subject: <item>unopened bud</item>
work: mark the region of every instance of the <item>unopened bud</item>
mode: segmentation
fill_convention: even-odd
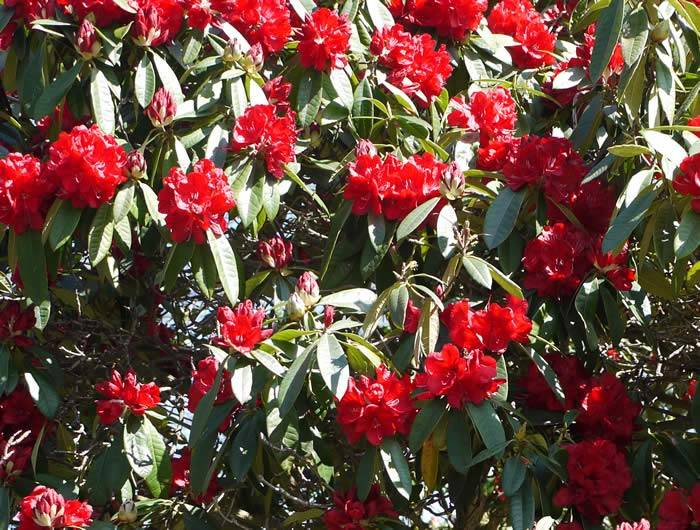
[[[160,88],[155,94],[145,112],[155,127],[163,128],[171,124],[177,112],[177,105],[173,96],[169,91],[164,88]]]
[[[129,177],[135,180],[138,180],[146,176],[147,166],[145,158],[143,154],[140,150],[135,150],[128,153],[127,158],[127,172]]]
[[[322,143],[321,138],[321,133],[320,128],[316,123],[309,125],[309,138],[311,147],[316,148],[320,147]]]
[[[139,9],[134,25],[134,39],[137,44],[141,46],[150,46],[160,37],[161,33],[162,22],[159,11],[151,5],[143,9]]]
[[[127,499],[121,504],[118,514],[118,521],[125,523],[134,523],[138,519],[138,515],[137,508],[135,504],[132,499]]]
[[[377,149],[371,141],[365,140],[363,139],[358,142],[355,149],[356,156],[373,156],[377,155]]]
[[[320,298],[320,289],[315,275],[311,272],[306,271],[298,280],[295,288],[295,292],[300,298],[307,308],[313,307],[317,303]]]
[[[304,302],[300,296],[295,292],[289,298],[286,306],[288,318],[294,321],[300,320],[304,315],[306,311],[306,306]]]
[[[264,55],[262,47],[258,42],[257,44],[252,45],[246,54],[242,61],[242,65],[245,71],[251,74],[257,72],[262,69],[264,62]]]
[[[326,305],[324,309],[323,318],[324,316],[324,327],[327,328],[331,326],[334,323],[335,311],[334,307],[330,305]]]
[[[81,22],[76,39],[76,48],[85,60],[89,60],[98,55],[101,49],[101,43],[98,39],[96,30],[94,25],[86,18]]]
[[[271,268],[278,269],[283,269],[291,262],[293,249],[291,242],[285,240],[280,237],[275,237],[266,241],[260,241],[258,244],[257,253],[260,260]]]
[[[670,28],[668,20],[660,20],[655,26],[651,33],[651,37],[653,42],[659,43],[665,41],[668,37],[670,33]]]
[[[454,200],[462,197],[465,192],[465,179],[464,174],[453,161],[443,173],[440,185],[440,191],[443,196],[449,200]]]
[[[239,42],[235,39],[233,39],[228,42],[224,49],[223,56],[223,61],[227,63],[231,63],[239,61],[243,57],[241,46]]]

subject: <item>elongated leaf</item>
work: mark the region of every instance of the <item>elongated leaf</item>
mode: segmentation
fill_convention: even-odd
[[[564,403],[565,395],[558,377],[552,368],[542,356],[532,348],[526,348],[526,351],[535,365],[542,375],[557,399],[562,403]]]
[[[10,508],[10,501],[9,490],[4,486],[0,488],[0,530],[7,530],[11,519]]]
[[[525,479],[527,469],[521,458],[514,456],[505,461],[502,478],[502,486],[504,494],[509,497],[513,496],[521,487]]]
[[[58,394],[51,383],[45,375],[36,370],[32,370],[24,374],[25,384],[30,395],[43,415],[50,419],[54,417],[60,403],[60,398]]]
[[[40,233],[35,231],[26,231],[25,233],[16,236],[16,249],[18,262],[22,277],[24,286],[23,290],[27,296],[33,303],[38,305],[49,301],[49,297],[46,265],[46,261]]]
[[[415,231],[425,220],[430,214],[440,200],[440,197],[435,197],[417,207],[405,217],[399,225],[396,232],[396,237],[399,242]]]
[[[70,69],[61,74],[47,87],[42,92],[39,96],[34,106],[33,113],[34,119],[38,120],[54,112],[54,110],[70,89],[76,80],[83,63],[79,61]]]
[[[235,255],[225,235],[217,237],[209,230],[208,234],[209,247],[215,262],[218,275],[226,295],[232,305],[237,304],[239,293],[239,282],[238,267]]]
[[[279,396],[279,407],[281,417],[284,417],[292,408],[302,388],[311,365],[312,360],[311,353],[316,345],[316,342],[303,351],[294,361],[285,375],[280,385]]]
[[[591,60],[589,70],[589,76],[592,82],[597,82],[601,77],[611,58],[620,37],[624,15],[624,10],[625,4],[624,0],[612,0],[609,6],[602,11],[596,25],[595,41],[591,56]]]
[[[150,50],[152,54],[153,63],[163,86],[172,94],[177,103],[181,103],[185,99],[177,76],[166,61],[153,50]]]
[[[143,426],[147,439],[147,443],[153,462],[153,470],[143,479],[154,497],[160,497],[167,492],[170,485],[172,474],[171,463],[163,437],[147,417],[144,417]]]
[[[480,405],[468,404],[468,411],[473,423],[487,448],[492,449],[499,447],[506,442],[505,433],[500,419],[491,403],[487,401]]]
[[[262,350],[254,350],[251,352],[251,356],[276,376],[283,376],[285,372],[285,368],[274,357],[268,353]]]
[[[375,292],[369,289],[363,288],[353,288],[336,292],[325,296],[319,301],[319,305],[330,305],[336,307],[340,307],[355,310],[362,313],[366,313],[377,300],[377,296]]]
[[[678,258],[683,258],[693,253],[700,244],[700,215],[691,209],[689,209],[684,213],[674,239],[674,247],[675,253]]]
[[[622,53],[625,63],[630,66],[636,63],[643,53],[647,40],[649,31],[648,28],[649,22],[645,10],[640,7],[624,19],[622,28],[621,45]]]
[[[156,80],[155,71],[147,53],[144,53],[136,68],[134,80],[134,91],[136,99],[140,106],[145,109],[150,103],[153,97],[155,90]]]
[[[113,211],[113,218],[115,223],[118,223],[125,218],[132,206],[135,194],[135,183],[130,182],[120,188],[115,197]]]
[[[501,190],[496,198],[487,211],[484,223],[484,239],[488,248],[493,249],[497,247],[504,241],[505,241],[513,229],[517,220],[525,195],[525,190],[521,190],[516,192],[507,187]]]
[[[321,77],[316,71],[308,71],[306,75],[300,80],[297,96],[298,119],[303,127],[307,127],[315,120],[320,108],[323,95]]]
[[[451,464],[458,472],[463,474],[467,472],[471,464],[472,458],[472,454],[471,435],[464,411],[458,410],[452,410],[449,414],[447,433],[447,443],[448,457]]]
[[[434,399],[426,402],[424,406],[420,409],[414,420],[409,437],[409,448],[416,453],[427,439],[428,439],[446,411],[446,401],[438,399]]]
[[[250,469],[254,461],[258,445],[258,440],[264,424],[260,412],[258,412],[248,419],[241,427],[234,437],[229,457],[229,464],[234,478],[239,482],[243,480]]]
[[[362,502],[366,499],[375,479],[376,471],[375,467],[376,463],[377,451],[375,447],[370,445],[361,458],[357,470],[356,477],[357,493],[358,497]]]
[[[52,221],[48,237],[49,245],[55,251],[69,241],[79,222],[82,210],[74,208],[69,201],[60,201],[60,204]]]
[[[522,299],[524,298],[523,292],[518,285],[495,266],[488,262],[484,262],[488,264],[492,279],[496,281],[507,293]]]
[[[124,427],[123,436],[125,454],[134,473],[142,478],[148,477],[155,470],[155,463],[153,453],[151,450],[148,428],[144,425],[149,421],[146,417],[131,417]]]
[[[351,110],[352,110],[354,102],[353,88],[349,78],[343,69],[338,68],[332,69],[329,75],[330,81],[336,93],[344,106]]]
[[[656,196],[656,192],[652,191],[638,196],[629,206],[619,212],[612,222],[602,242],[602,252],[606,253],[614,250],[621,246],[629,237],[633,231],[645,216]]]
[[[491,271],[487,263],[483,259],[470,255],[462,257],[462,264],[469,275],[479,284],[490,290],[492,286],[492,280]]]
[[[384,440],[380,448],[380,452],[384,467],[391,483],[401,495],[407,499],[410,497],[412,486],[412,481],[409,467],[401,447],[394,438],[389,438]]]
[[[436,229],[438,246],[444,258],[449,258],[454,252],[457,246],[457,239],[455,231],[458,227],[458,222],[456,213],[453,207],[447,203],[441,210],[438,216]]]
[[[114,229],[114,223],[112,217],[112,207],[107,204],[103,204],[97,211],[90,229],[88,237],[88,247],[90,259],[93,266],[97,266],[108,254],[111,246]]]
[[[202,438],[211,415],[214,408],[214,403],[221,384],[224,363],[220,363],[219,367],[212,386],[202,398],[197,406],[193,416],[190,430],[188,443],[190,448],[194,447]]]
[[[317,361],[320,373],[326,385],[337,399],[341,400],[347,389],[349,378],[349,368],[347,358],[340,344],[333,334],[324,333],[319,340],[317,348]]]
[[[115,115],[115,108],[109,83],[104,73],[99,68],[92,68],[91,75],[90,90],[93,115],[96,122],[103,131],[109,134],[114,132],[116,122]]]
[[[372,23],[377,30],[394,25],[394,19],[387,7],[379,0],[367,0],[366,3],[367,9]]]

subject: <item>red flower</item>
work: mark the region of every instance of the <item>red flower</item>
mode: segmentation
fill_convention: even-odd
[[[587,250],[589,243],[588,236],[570,225],[563,223],[556,223],[544,227],[540,235],[527,243],[524,252],[523,263],[525,271],[524,286],[529,289],[535,289],[540,297],[559,297],[572,295],[576,290],[591,267],[591,263]]]
[[[154,127],[162,128],[171,124],[175,117],[177,110],[177,104],[171,92],[162,87],[157,90],[148,106],[145,110],[145,113],[150,120]]]
[[[0,397],[0,430],[5,437],[8,438],[18,431],[30,431],[33,438],[36,438],[46,424],[46,420],[36,406],[28,391],[22,386],[17,386],[13,392],[7,396]]]
[[[96,125],[89,128],[83,125],[78,125],[69,133],[61,132],[56,140],[49,148],[49,158],[45,166],[46,178],[58,184],[58,197],[70,201],[75,208],[97,208],[112,199],[118,185],[125,181],[126,152],[117,143],[114,137],[105,133]]]
[[[88,503],[77,500],[66,500],[55,490],[42,486],[37,486],[29,495],[22,499],[19,517],[19,530],[37,530],[75,528],[86,528],[91,524],[92,508]]]
[[[576,522],[570,522],[568,523],[560,523],[556,526],[556,530],[584,530],[580,523]]]
[[[635,421],[640,411],[640,406],[629,398],[624,384],[612,373],[607,373],[592,379],[579,408],[579,414],[576,419],[576,423],[580,432],[587,437],[600,437],[622,444],[629,442],[635,429]]]
[[[506,162],[503,167],[503,173],[510,188],[516,191],[527,185],[543,186],[545,194],[550,198],[558,202],[563,202],[570,193],[577,191],[580,184],[587,172],[585,164],[573,147],[570,141],[564,138],[542,137],[531,135],[527,135],[520,138],[506,158]]]
[[[554,505],[561,506],[573,505],[586,518],[596,521],[607,515],[616,513],[621,506],[624,493],[632,485],[632,477],[624,453],[618,450],[612,442],[602,439],[585,441],[567,446],[568,460],[567,465],[568,479],[565,485],[554,496]]]
[[[269,103],[275,106],[278,113],[281,114],[287,113],[290,109],[288,100],[292,89],[291,83],[285,81],[283,77],[277,76],[265,82],[263,89]]]
[[[514,129],[517,117],[515,102],[508,89],[499,86],[493,89],[478,91],[471,95],[469,103],[465,101],[464,96],[458,96],[452,99],[451,104],[453,109],[448,116],[449,125],[466,129],[470,131],[480,133],[480,143],[485,146],[492,138],[499,137],[510,132]]]
[[[54,18],[55,12],[55,0],[6,0],[4,4],[9,8],[14,8],[13,20],[20,20],[24,21],[27,27],[30,23],[38,19],[47,19]]]
[[[265,314],[262,309],[255,309],[251,300],[245,300],[234,308],[222,307],[218,309],[217,316],[220,328],[220,335],[214,339],[214,343],[220,346],[233,349],[240,353],[250,353],[261,342],[267,339],[272,333],[272,329],[262,329]]]
[[[376,379],[362,375],[359,379],[351,378],[347,390],[342,399],[337,404],[337,420],[350,443],[354,444],[364,438],[372,445],[380,446],[383,440],[397,434],[408,435],[416,412],[411,395],[413,386],[407,374],[400,378],[388,370],[383,364],[376,368]]]
[[[456,408],[463,408],[466,403],[480,404],[498,390],[505,380],[497,378],[496,359],[484,354],[479,350],[467,351],[463,357],[456,345],[446,344],[440,352],[431,352],[426,359],[424,373],[417,374],[415,383],[417,388],[424,390],[419,398],[424,399],[446,397],[450,406]]]
[[[561,204],[567,207],[586,230],[593,234],[605,234],[617,200],[617,195],[613,187],[606,185],[601,179],[596,179],[580,186],[566,197]],[[568,222],[567,218],[559,207],[549,201],[547,207],[547,216],[550,222]]]
[[[247,108],[243,115],[238,118],[233,131],[232,146],[233,151],[238,152],[245,148],[251,148],[252,152],[260,156],[265,160],[268,171],[277,179],[281,179],[284,174],[284,166],[296,160],[294,148],[297,138],[295,123],[296,115],[291,111],[282,116],[277,116],[277,108],[273,105],[255,105]]]
[[[585,394],[588,381],[588,375],[579,359],[572,355],[565,355],[553,353],[545,356],[545,360],[556,374],[565,397],[564,403],[559,401],[542,374],[533,362],[529,365],[527,374],[519,382],[524,392],[527,405],[532,408],[557,412],[564,412],[575,408],[579,405]]]
[[[80,21],[90,15],[94,16],[94,23],[101,28],[115,24],[129,21],[132,15],[121,8],[119,4],[113,0],[57,0],[58,4],[63,7],[65,12],[71,14]],[[135,2],[127,2],[133,7],[135,7]]]
[[[26,332],[32,329],[36,322],[34,312],[31,307],[24,310],[23,311],[18,301],[10,301],[0,309],[0,341],[4,341],[12,342],[16,345],[22,347],[30,347],[33,343],[31,338],[25,336]]]
[[[193,239],[196,244],[203,244],[206,240],[206,231],[210,230],[217,236],[221,236],[227,228],[225,214],[235,206],[232,191],[225,174],[209,159],[202,159],[195,163],[191,171],[187,175],[178,167],[173,167],[163,181],[163,187],[158,195],[160,212],[166,215],[165,221],[175,242],[180,243]]]
[[[170,495],[173,495],[190,487],[191,452],[189,447],[185,447],[179,457],[175,457],[171,459],[172,474],[170,490]],[[189,495],[196,504],[209,504],[221,489],[216,476],[212,476],[205,492],[197,496]]]
[[[528,343],[532,324],[530,320],[526,315],[528,307],[527,301],[508,295],[506,308],[496,303],[491,303],[484,309],[475,312],[470,309],[468,300],[462,300],[448,305],[442,315],[442,320],[447,327],[451,341],[461,348],[470,349],[482,349],[497,353],[503,353],[511,341],[523,343]]]
[[[393,518],[398,516],[390,500],[381,494],[379,486],[375,484],[371,488],[365,501],[360,501],[357,497],[356,489],[354,488],[345,493],[338,491],[334,492],[333,497],[334,507],[330,509],[324,514],[323,521],[327,530],[362,530],[366,528],[365,523],[369,520],[380,516]]]
[[[700,524],[700,483],[696,483],[692,489],[690,495],[687,491],[677,488],[671,489],[666,492],[658,510],[659,520],[657,530],[689,530],[693,521]]]
[[[468,32],[476,30],[488,6],[487,0],[408,0],[404,3],[399,0],[395,0],[390,3],[390,8],[395,16],[399,17],[404,15],[409,22],[421,26],[435,28],[439,36],[446,37],[459,41],[464,40]]]
[[[686,399],[691,400],[693,400],[696,392],[697,386],[697,379],[692,379],[689,383],[688,385],[688,389],[686,395]]]
[[[541,66],[554,64],[555,60],[553,54],[556,36],[547,29],[540,14],[528,0],[503,0],[494,7],[488,17],[488,24],[491,32],[509,35],[520,44],[509,48],[514,65],[520,68],[537,68]]]
[[[518,140],[507,134],[491,138],[484,144],[481,143],[477,151],[477,167],[482,170],[500,172],[502,169],[513,146]]]
[[[605,275],[613,286],[620,291],[629,291],[632,287],[632,283],[636,278],[636,271],[628,266],[628,245],[625,243],[619,253],[616,255],[611,252],[603,254],[601,249],[602,241],[602,235],[597,242],[593,255],[593,265],[598,269],[601,274]]]
[[[198,361],[197,368],[192,371],[192,378],[193,380],[188,393],[188,410],[194,414],[199,403],[206,393],[211,389],[214,384],[219,367],[219,362],[212,356]],[[234,398],[231,383],[231,374],[228,370],[224,369],[222,374],[221,381],[214,404],[219,405],[226,403]]]
[[[129,370],[124,378],[114,369],[110,379],[96,384],[96,391],[108,399],[97,400],[97,413],[102,424],[111,424],[117,421],[127,407],[133,415],[143,415],[145,411],[156,407],[160,402],[160,388],[154,383],[143,384],[138,382],[134,370]]]
[[[448,165],[435,159],[432,154],[414,155],[404,162],[390,154],[383,161],[369,142],[360,142],[356,150],[356,160],[348,165],[349,174],[344,192],[344,198],[353,202],[352,211],[355,215],[363,215],[371,212],[376,215],[382,215],[388,220],[401,220],[419,205],[440,194],[439,190],[442,173],[448,169]]]
[[[235,0],[230,10],[222,11],[225,17],[245,38],[251,45],[260,44],[265,54],[272,54],[280,52],[288,41],[292,30],[290,19],[290,12],[286,2],[279,0]]]
[[[351,33],[351,26],[347,14],[340,15],[336,12],[324,7],[316,10],[303,21],[298,49],[299,58],[301,63],[304,67],[322,71],[345,67],[347,63],[346,53],[349,48],[349,44]]]
[[[405,31],[399,23],[390,27],[385,27],[376,31],[372,39],[370,51],[379,58],[379,64],[389,69],[388,81],[402,90],[410,97],[416,97],[421,106],[426,107],[440,94],[452,71],[450,63],[451,58],[444,45],[435,50],[436,42],[427,34],[414,35]]]
[[[700,213],[700,153],[686,157],[681,163],[679,170],[676,174],[673,181],[673,186],[676,191],[682,195],[692,196],[691,207],[695,212]]]
[[[700,127],[700,115],[698,115],[693,117],[688,120],[687,125],[693,127]],[[700,131],[693,131],[693,134],[699,137],[700,137]]]
[[[421,313],[421,309],[414,304],[412,300],[409,299],[407,303],[403,326],[404,332],[411,334],[416,333],[418,326],[419,320]]]
[[[293,255],[293,248],[292,243],[278,236],[265,240],[258,241],[257,254],[259,259],[269,267],[280,270],[286,268],[291,262]]]
[[[133,29],[133,34],[137,43],[142,46],[158,46],[169,43],[175,39],[181,28],[185,12],[184,3],[180,0],[139,0],[139,7]]]
[[[208,0],[195,0],[190,2],[186,12],[188,17],[187,21],[189,26],[196,29],[203,30],[213,21],[215,13],[212,8],[211,2]]]

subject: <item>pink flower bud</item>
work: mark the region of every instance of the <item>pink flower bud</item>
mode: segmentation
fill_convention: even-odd
[[[161,36],[161,27],[162,23],[159,11],[155,7],[149,6],[144,9],[139,9],[134,25],[134,39],[137,44],[141,46],[150,46]]]
[[[129,523],[134,523],[138,519],[138,515],[137,508],[135,504],[132,499],[127,499],[121,504],[118,514],[118,518],[120,522]]]
[[[145,112],[155,127],[165,127],[171,124],[176,114],[177,109],[177,105],[171,93],[164,88],[159,88],[156,92]]]
[[[146,176],[147,166],[145,158],[143,154],[140,150],[135,150],[128,153],[127,158],[127,163],[126,167],[128,175],[134,180],[138,180]]]
[[[223,56],[224,62],[230,63],[239,61],[243,57],[241,46],[237,39],[231,39],[228,43],[224,49]]]
[[[250,73],[256,72],[260,70],[264,63],[264,55],[262,46],[258,43],[254,43],[249,50],[246,55],[246,59],[243,65],[246,71]]]
[[[326,305],[324,309],[323,318],[324,316],[324,327],[327,328],[331,326],[334,322],[335,311],[334,307],[330,305]]]
[[[314,274],[307,271],[298,279],[295,289],[295,293],[299,296],[307,308],[314,306],[320,298],[320,292],[318,283]]]
[[[98,55],[101,49],[101,43],[98,39],[95,27],[86,17],[81,23],[79,27],[76,39],[76,48],[85,60],[89,60]]]
[[[295,292],[290,297],[287,302],[287,306],[286,306],[288,318],[294,321],[300,320],[306,312],[306,307],[304,302],[300,296]]]
[[[366,140],[362,139],[364,140],[360,140],[356,146],[355,153],[356,151],[356,156],[373,156],[377,155],[377,149],[371,141]]]
[[[464,173],[460,170],[455,162],[452,162],[443,173],[440,185],[440,190],[442,195],[449,200],[453,200],[462,197],[465,191],[465,180]]]
[[[65,499],[53,489],[48,489],[39,496],[32,512],[32,520],[40,527],[53,528],[58,526],[62,522],[65,509]]]
[[[259,259],[271,268],[278,269],[283,269],[291,262],[293,249],[292,243],[279,237],[275,237],[266,241],[259,241],[257,251]]]

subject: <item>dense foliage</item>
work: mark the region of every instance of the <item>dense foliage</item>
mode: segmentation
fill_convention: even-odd
[[[700,113],[700,6],[688,0],[542,0],[346,0],[321,6],[306,0],[5,0],[0,13],[0,530],[152,528],[181,530],[323,528],[332,530],[454,528],[689,530],[700,527],[700,395],[694,388],[700,365]]]

